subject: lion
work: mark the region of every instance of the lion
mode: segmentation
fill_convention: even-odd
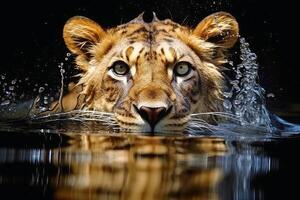
[[[66,45],[72,54],[76,56],[76,67],[81,71],[79,80],[62,99],[52,105],[51,112],[65,112],[73,110],[87,110],[111,113],[115,116],[118,125],[124,130],[132,132],[182,132],[188,124],[191,114],[196,113],[205,113],[222,111],[222,104],[223,100],[222,91],[224,84],[224,78],[221,72],[223,65],[227,62],[226,53],[229,48],[233,47],[239,36],[239,29],[237,21],[231,14],[224,12],[217,12],[206,17],[194,28],[183,26],[169,19],[159,20],[154,13],[152,22],[144,22],[142,14],[128,23],[105,30],[97,23],[83,16],[76,16],[69,19],[66,23],[63,30],[63,37]],[[214,121],[214,116],[204,115],[203,120],[208,123]]]

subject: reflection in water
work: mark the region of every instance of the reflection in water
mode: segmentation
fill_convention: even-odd
[[[1,188],[5,188],[5,192],[14,192],[13,188],[17,188],[25,194],[32,192],[30,197],[37,198],[45,197],[59,199],[254,199],[266,196],[262,187],[254,181],[272,172],[278,171],[280,166],[279,158],[270,154],[267,148],[272,144],[277,144],[275,139],[262,142],[242,140],[227,140],[217,137],[195,137],[173,136],[168,137],[118,134],[92,134],[69,133],[68,135],[60,134],[20,134],[16,136],[24,141],[33,139],[35,142],[20,145],[13,142],[15,133],[3,133],[0,148],[0,178]]]
[[[222,175],[220,170],[212,165],[210,158],[225,153],[227,150],[223,140],[204,138],[195,144],[190,140],[171,138],[134,136],[136,137],[102,137],[88,135],[90,136],[83,136],[79,143],[66,149],[67,154],[61,156],[68,162],[76,163],[73,168],[74,176],[63,176],[63,184],[64,188],[57,193],[58,197],[71,194],[84,197],[89,192],[94,191],[93,197],[110,197],[130,199],[163,199],[169,196],[174,198],[179,196],[192,197],[199,197],[205,199],[209,197],[213,199],[217,199],[216,190],[216,184],[219,182]],[[81,155],[71,154],[74,150],[80,148],[81,150]],[[76,192],[69,192],[76,187]]]

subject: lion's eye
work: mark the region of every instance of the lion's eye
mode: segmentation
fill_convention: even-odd
[[[119,76],[123,76],[127,74],[129,71],[129,67],[125,62],[121,61],[117,61],[115,62],[114,62],[111,68],[115,74]]]
[[[192,66],[190,63],[183,61],[182,62],[178,62],[175,66],[174,68],[174,72],[176,76],[185,76],[189,74],[191,72]]]

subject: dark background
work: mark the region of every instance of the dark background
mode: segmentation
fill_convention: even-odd
[[[283,110],[282,116],[286,112],[291,112],[299,116],[300,111],[299,107],[300,101],[299,59],[298,30],[298,13],[296,3],[284,1],[238,0],[233,1],[229,0],[203,1],[190,0],[156,1],[152,0],[140,1],[136,0],[126,1],[109,0],[105,1],[95,0],[75,0],[71,1],[11,1],[1,5],[1,29],[0,33],[1,39],[1,57],[0,74],[6,74],[6,82],[15,78],[21,79],[29,76],[30,81],[39,85],[46,83],[53,87],[59,86],[60,78],[58,66],[60,62],[64,62],[67,72],[71,73],[72,61],[64,61],[67,51],[62,38],[62,30],[65,22],[74,15],[82,15],[90,18],[107,28],[129,21],[145,10],[146,19],[151,11],[155,11],[160,19],[170,18],[179,23],[183,23],[193,27],[203,18],[216,11],[227,11],[236,17],[240,25],[240,34],[250,43],[250,47],[258,56],[258,61],[260,65],[260,83],[266,90],[266,94],[272,93],[276,96],[267,98],[268,106],[276,112]],[[30,93],[32,87],[27,87],[25,92]]]

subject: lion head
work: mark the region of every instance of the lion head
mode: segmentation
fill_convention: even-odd
[[[185,127],[189,120],[190,114],[217,111],[221,109],[222,97],[223,77],[220,71],[221,65],[226,62],[225,54],[226,50],[234,45],[238,37],[238,24],[234,17],[224,12],[217,12],[205,18],[193,29],[181,25],[169,20],[158,20],[155,15],[151,23],[144,22],[142,15],[127,23],[110,29],[105,30],[95,22],[85,17],[77,16],[68,20],[64,27],[63,36],[67,47],[76,57],[76,64],[82,72],[78,85],[82,85],[83,89],[82,93],[86,96],[84,103],[84,109],[94,110],[114,113],[120,127],[130,131],[147,132],[165,132],[182,131]]]

